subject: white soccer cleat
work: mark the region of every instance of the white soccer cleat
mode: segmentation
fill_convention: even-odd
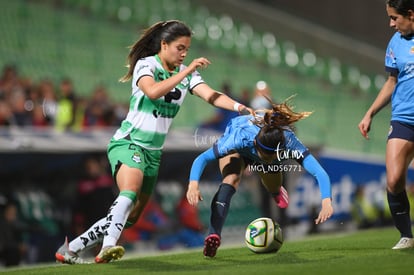
[[[397,250],[397,249],[401,249],[414,248],[414,238],[402,237],[399,241],[392,249]]]
[[[89,264],[91,263],[83,259],[75,253],[69,250],[68,241],[66,236],[64,244],[58,249],[58,250],[55,254],[56,261],[61,263],[64,264]]]

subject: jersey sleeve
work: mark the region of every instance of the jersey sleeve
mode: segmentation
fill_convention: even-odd
[[[236,126],[238,125],[234,123],[233,119],[228,125],[224,133],[217,141],[213,146],[215,154],[218,158],[237,152],[243,148],[249,146],[249,140],[254,140],[249,136],[249,132],[242,128]]]
[[[308,154],[304,159],[302,165],[306,171],[312,175],[316,180],[318,184],[320,189],[321,197],[323,199],[332,197],[331,186],[330,178],[325,170],[315,158],[310,154]]]
[[[396,47],[395,42],[397,38],[398,40],[400,35],[397,31],[391,39],[387,46],[386,50],[385,59],[385,69],[386,71],[395,75],[398,74],[399,71],[397,65],[395,54]]]
[[[189,88],[191,94],[192,92],[192,90],[198,85],[202,83],[204,83],[204,81],[199,72],[196,69],[191,75],[190,79],[190,83]]]
[[[297,137],[293,131],[289,130],[285,130],[285,135],[286,143],[285,148],[289,153],[289,158],[290,158],[301,163],[306,156],[310,154],[308,149]]]
[[[135,77],[137,82],[141,77],[148,75],[147,76],[153,77],[155,69],[155,65],[150,62],[148,58],[144,58],[137,61],[137,63],[135,67]]]
[[[199,181],[207,163],[217,158],[214,153],[214,152],[212,147],[202,153],[194,160],[190,171],[190,175],[189,180],[192,181]]]

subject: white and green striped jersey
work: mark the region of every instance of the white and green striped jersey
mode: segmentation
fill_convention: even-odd
[[[135,66],[132,81],[132,92],[128,114],[122,122],[120,127],[116,132],[112,138],[116,140],[124,138],[130,139],[134,143],[147,149],[154,150],[162,149],[167,134],[173,119],[176,116],[185,97],[189,91],[199,84],[204,82],[200,74],[196,71],[190,75],[187,75],[174,89],[164,96],[158,99],[154,100],[149,99],[139,88],[137,84],[138,80],[144,76],[152,76],[156,82],[160,82],[185,69],[186,65],[182,65],[172,73],[168,72],[163,69],[158,54],[138,60]]]

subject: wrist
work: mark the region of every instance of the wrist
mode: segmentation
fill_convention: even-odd
[[[193,189],[193,188],[197,189],[198,187],[198,182],[195,180],[191,180],[188,185],[188,189]]]
[[[332,199],[329,197],[327,198],[322,199],[322,204],[332,204]]]
[[[240,111],[244,106],[244,105],[237,102],[235,104],[234,102],[233,110],[237,112],[241,112]]]

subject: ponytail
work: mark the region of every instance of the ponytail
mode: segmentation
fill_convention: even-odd
[[[154,24],[143,32],[140,38],[132,45],[128,47],[130,51],[127,57],[127,64],[128,72],[124,76],[119,79],[120,82],[126,82],[132,78],[134,67],[138,60],[146,57],[155,55],[160,52],[161,46],[161,41],[166,41],[164,42],[169,43],[180,37],[185,36],[191,37],[192,33],[189,27],[184,24],[184,23],[177,20],[171,20],[169,21],[164,21],[158,22]]]

